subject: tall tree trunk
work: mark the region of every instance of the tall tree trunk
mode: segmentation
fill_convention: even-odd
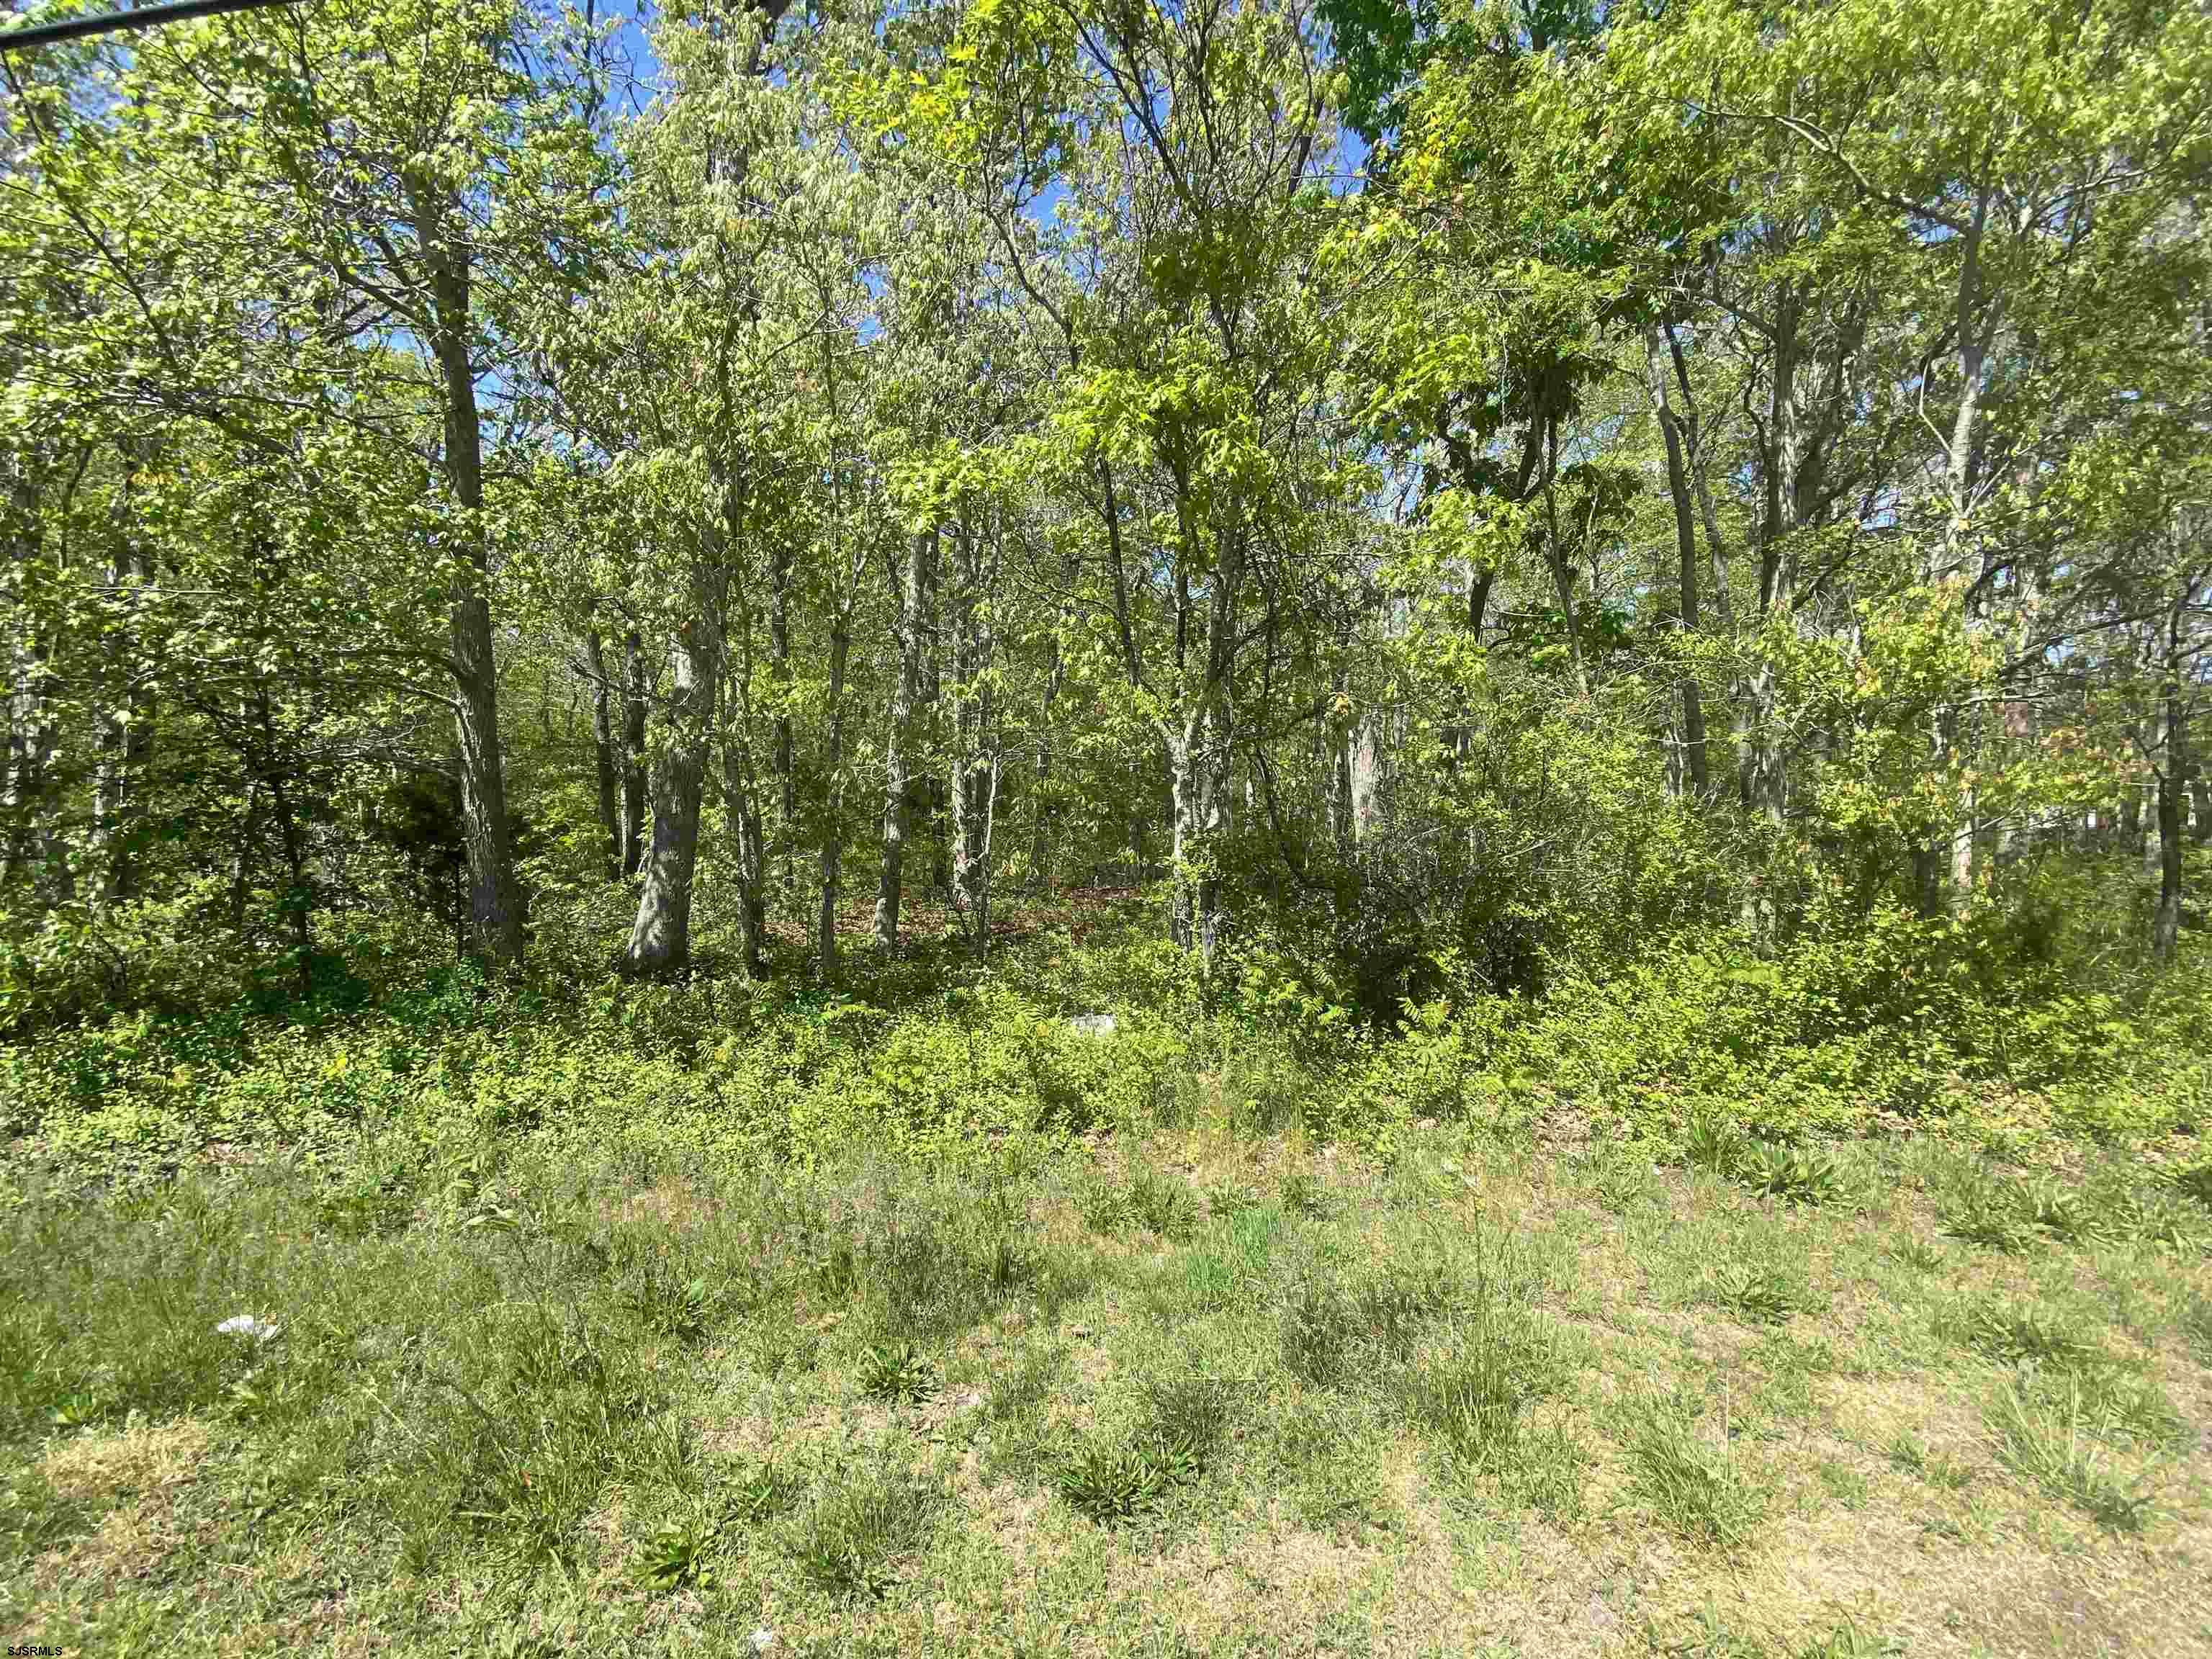
[[[473,946],[496,967],[516,965],[524,953],[524,921],[507,819],[497,704],[496,667],[487,586],[480,420],[471,353],[472,324],[470,253],[448,205],[428,183],[414,181],[416,227],[433,295],[433,350],[441,374],[446,481],[463,516],[451,592],[450,650],[456,689],[455,707]]]
[[[953,538],[957,568],[952,624],[955,679],[951,802],[954,822],[954,902],[978,962],[988,955],[991,892],[990,847],[999,766],[989,670],[995,644],[988,605],[996,578],[996,543],[972,524],[957,525]]]
[[[774,704],[772,763],[778,785],[780,817],[778,831],[784,904],[792,905],[797,811],[794,735],[791,714],[790,588],[793,572],[793,553],[786,538],[778,533],[771,544],[769,611],[769,669]]]
[[[1056,814],[1051,802],[1051,779],[1053,763],[1052,726],[1065,676],[1065,663],[1057,629],[1051,645],[1036,735],[1032,802],[1032,842],[1030,859],[1029,881],[1031,890],[1041,894],[1049,888],[1053,821]],[[1060,620],[1064,626],[1066,619],[1064,608]]]
[[[757,981],[767,974],[765,904],[766,849],[757,795],[753,787],[750,744],[733,740],[733,734],[726,734],[723,749],[725,799],[737,844],[737,874],[741,945],[747,977]]]
[[[1197,710],[1198,754],[1194,757],[1195,815],[1201,839],[1195,921],[1198,945],[1205,964],[1210,970],[1228,924],[1219,860],[1233,824],[1234,731],[1232,698],[1239,598],[1247,550],[1243,526],[1237,525],[1222,538],[1209,586],[1206,678]]]
[[[669,737],[655,769],[652,839],[633,929],[619,965],[625,975],[641,978],[672,975],[689,966],[690,927],[706,763],[719,678],[719,605],[706,591],[712,579],[702,574],[696,580],[692,617],[679,630],[672,657],[672,688],[668,711]]]
[[[260,738],[258,757],[261,781],[267,786],[286,861],[288,883],[283,907],[293,942],[293,955],[298,990],[303,1000],[313,992],[312,915],[314,895],[307,871],[304,839],[285,780],[285,769],[279,763],[266,684],[256,683],[253,707]]]
[[[586,630],[586,663],[592,684],[595,772],[599,817],[605,842],[605,872],[608,881],[619,880],[623,873],[623,836],[619,808],[617,775],[620,769],[615,717],[615,690],[608,677],[600,634],[595,624]]]
[[[817,933],[817,973],[824,983],[833,981],[837,969],[836,913],[841,894],[842,841],[843,691],[850,646],[850,599],[834,612],[831,623],[823,823],[821,827],[820,864],[822,891]]]
[[[2160,772],[2157,807],[2160,890],[2152,935],[2154,955],[2160,963],[2170,963],[2177,948],[2182,906],[2184,875],[2183,827],[2185,787],[2178,771],[2185,758],[2185,732],[2182,724],[2178,692],[2170,686],[2166,701],[2166,764]]]
[[[1680,419],[1670,404],[1663,343],[1657,325],[1648,329],[1645,340],[1647,375],[1664,443],[1677,539],[1681,626],[1686,635],[1695,635],[1699,630],[1697,529]],[[1705,727],[1699,684],[1693,672],[1681,678],[1683,757],[1691,787],[1701,799],[1710,793]]]
[[[2185,790],[2191,769],[2181,689],[2185,668],[2183,618],[2196,588],[2193,582],[2168,615],[2162,691],[2163,737],[2161,763],[2158,769],[2156,811],[2160,889],[2152,932],[2153,955],[2160,963],[2171,963],[2178,946],[2183,896]]]
[[[30,875],[40,902],[48,906],[67,896],[71,883],[61,830],[56,758],[59,736],[48,690],[53,672],[30,598],[43,552],[39,495],[32,460],[19,451],[10,455],[7,532],[13,600],[9,611],[7,773],[0,783],[0,811],[5,814],[5,847],[0,847],[0,884],[10,883],[19,873]]]
[[[625,635],[621,769],[622,785],[621,873],[624,880],[637,876],[642,868],[648,828],[647,815],[647,761],[646,746],[649,677],[639,634],[634,627]]]
[[[1186,722],[1167,747],[1170,784],[1170,856],[1174,878],[1170,898],[1170,930],[1171,941],[1186,952],[1197,945],[1197,907],[1195,885],[1188,866],[1200,843],[1200,789],[1198,777],[1200,728],[1195,716]]]
[[[126,438],[117,446],[126,474],[117,492],[111,528],[114,541],[108,584],[117,609],[127,614],[102,631],[109,684],[101,700],[94,812],[94,877],[102,904],[126,902],[137,893],[137,854],[144,816],[145,772],[152,753],[152,710],[141,659],[144,648],[136,613],[153,576],[152,555],[137,528],[134,476],[144,455],[140,445]]]
[[[1979,484],[1979,419],[1988,356],[1996,325],[1996,310],[1986,304],[1980,264],[1992,194],[1986,187],[1977,193],[1970,222],[1960,239],[1960,261],[1953,327],[1960,386],[1948,444],[1945,471],[1948,497],[1943,541],[1946,579],[1959,574],[1966,558],[1970,520]],[[1922,908],[1932,914],[1964,904],[1971,890],[1974,805],[1969,791],[1965,827],[1950,829],[1931,851],[1929,867],[1934,867],[1948,848],[1945,889],[1938,896],[1923,891]],[[1931,769],[1948,771],[1957,757],[1962,723],[1957,708],[1946,704],[1936,711],[1930,757]]]
[[[908,797],[909,791],[909,726],[921,684],[922,659],[927,643],[923,627],[924,567],[934,557],[937,532],[933,528],[914,536],[903,568],[900,589],[898,628],[899,665],[891,691],[889,715],[882,829],[881,868],[874,921],[874,941],[888,954],[898,950],[904,847],[908,828]]]
[[[262,784],[258,769],[248,781],[234,851],[228,898],[230,929],[234,939],[243,938],[246,905],[252,865],[252,852],[258,839]]]
[[[1557,472],[1558,416],[1548,413],[1545,418],[1547,453],[1542,489],[1545,509],[1545,551],[1560,611],[1569,655],[1570,675],[1579,696],[1589,696],[1590,682],[1575,611],[1572,573],[1559,530],[1554,488]]]

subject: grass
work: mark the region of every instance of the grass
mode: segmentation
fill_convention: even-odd
[[[102,1653],[164,1647],[245,1652],[746,1651],[757,1627],[790,1653],[1641,1651],[1766,1653],[2207,1651],[2187,1615],[2211,1462],[2212,1269],[2140,1217],[2194,1198],[2118,1161],[2056,1186],[1961,1152],[1937,1158],[1872,1143],[1769,1180],[1755,1143],[1714,1132],[1687,1171],[1625,1153],[1577,1158],[1438,1125],[1375,1157],[1193,1115],[1108,1146],[1000,1144],[956,1161],[886,1158],[816,1169],[574,1164],[493,1135],[457,1177],[386,1147],[336,1173],[276,1156],[142,1189],[39,1195],[0,1213],[0,1550],[13,1641]],[[1960,1231],[1969,1204],[2006,1217],[2010,1250]]]
[[[1812,1304],[1810,1294],[1802,1283],[1771,1264],[1759,1262],[1725,1263],[1713,1271],[1707,1282],[1707,1299],[1750,1322],[1778,1323]]]
[[[834,1597],[881,1596],[892,1586],[902,1562],[915,1553],[926,1538],[938,1495],[908,1469],[866,1469],[840,1477],[820,1492],[797,1518],[790,1531],[789,1548],[802,1577],[817,1589]]]
[[[1991,1407],[1990,1419],[1998,1456],[2004,1464],[2055,1497],[2071,1504],[2104,1527],[2128,1533],[2145,1530],[2153,1503],[2147,1473],[2127,1474],[2116,1466],[2111,1450],[2098,1444],[2076,1385],[2059,1401],[2014,1383],[2001,1389]]]
[[[1747,1542],[1767,1508],[1767,1493],[1739,1464],[1725,1419],[1710,1431],[1677,1402],[1644,1401],[1629,1412],[1626,1441],[1632,1491],[1658,1524],[1694,1544],[1729,1548]]]

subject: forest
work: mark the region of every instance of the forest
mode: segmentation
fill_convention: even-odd
[[[333,1650],[374,1629],[404,1650],[1014,1652],[2212,1652],[2182,1585],[2204,1569],[2212,1414],[2212,12],[2179,0],[295,0],[34,43],[9,36],[101,8],[12,0],[0,18],[0,608],[7,739],[0,793],[0,1462],[12,1472],[0,1602],[27,1642]],[[1908,1570],[1866,1527],[1917,1504],[1933,1516]],[[2055,1565],[2074,1549],[2105,1563],[2085,1612]],[[289,1504],[297,1548],[251,1529]]]

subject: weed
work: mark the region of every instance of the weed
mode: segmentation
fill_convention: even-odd
[[[1619,1215],[1652,1201],[1657,1194],[1650,1164],[1633,1157],[1614,1156],[1595,1160],[1590,1185],[1602,1208]]]
[[[2173,1192],[2209,1208],[2212,1208],[2212,1158],[2176,1168],[2167,1178]]]
[[[1882,1659],[1907,1651],[1902,1639],[1880,1637],[1863,1630],[1848,1617],[1824,1633],[1810,1638],[1796,1649],[1796,1659]]]
[[[1471,1321],[1450,1331],[1441,1344],[1415,1364],[1405,1381],[1405,1404],[1410,1417],[1439,1440],[1455,1461],[1476,1470],[1500,1468],[1516,1448],[1527,1407],[1557,1386],[1558,1369],[1555,1341],[1531,1317],[1492,1308],[1480,1308]]]
[[[1716,1449],[1697,1433],[1693,1423],[1677,1411],[1653,1407],[1639,1412],[1626,1444],[1632,1468],[1631,1489],[1659,1522],[1692,1541],[1731,1547],[1743,1542],[1765,1511],[1765,1494],[1740,1468],[1725,1441]]]
[[[1280,1202],[1285,1212],[1312,1218],[1324,1214],[1327,1209],[1326,1190],[1322,1183],[1304,1170],[1292,1170],[1285,1176],[1279,1189]]]
[[[1836,1199],[1843,1190],[1842,1170],[1833,1155],[1820,1148],[1796,1147],[1759,1141],[1747,1147],[1736,1168],[1739,1178],[1763,1196],[1779,1197],[1796,1204],[1817,1205]]]
[[[404,1229],[412,1218],[416,1201],[413,1184],[405,1164],[378,1170],[364,1171],[329,1188],[321,1197],[316,1208],[321,1226],[343,1237],[360,1239],[384,1236]]]
[[[1035,1278],[1036,1264],[1023,1243],[1007,1231],[994,1231],[983,1250],[980,1265],[983,1283],[991,1292],[1004,1297]]]
[[[1729,1263],[1714,1270],[1706,1281],[1706,1298],[1750,1322],[1779,1323],[1810,1304],[1806,1289],[1771,1265],[1764,1263]]]
[[[1127,1213],[1147,1231],[1168,1240],[1182,1240],[1193,1231],[1198,1219],[1197,1204],[1185,1183],[1147,1167],[1139,1171],[1127,1188]]]
[[[1207,1214],[1217,1218],[1229,1218],[1249,1210],[1258,1203],[1257,1196],[1248,1188],[1234,1184],[1223,1183],[1206,1187],[1203,1194]]]
[[[649,1329],[684,1341],[696,1340],[706,1333],[713,1314],[713,1300],[705,1278],[684,1274],[683,1264],[664,1253],[643,1254],[625,1275],[624,1297]]]
[[[2090,1215],[2079,1193],[2060,1182],[2057,1178],[2047,1176],[2016,1185],[2013,1195],[2014,1207],[2026,1222],[2064,1242],[2078,1242],[2090,1231]]]
[[[1452,1309],[1460,1299],[1459,1290],[1440,1261],[1419,1267],[1389,1266],[1363,1283],[1352,1296],[1352,1316],[1355,1322],[1387,1353],[1398,1358],[1410,1352],[1423,1331],[1437,1317]]]
[[[1094,1438],[1079,1442],[1052,1470],[1054,1489],[1078,1511],[1103,1524],[1127,1521],[1147,1510],[1175,1480],[1177,1471],[1158,1447],[1141,1440]]]
[[[2202,1359],[2212,1360],[2212,1297],[2202,1291],[2191,1288],[2189,1291],[2177,1316],[2176,1322],[2185,1340]]]
[[[1891,1255],[1901,1264],[1922,1273],[1934,1273],[1943,1265],[1945,1258],[1941,1248],[1914,1236],[1905,1239],[1892,1247]]]
[[[812,1274],[816,1284],[824,1296],[833,1302],[848,1301],[859,1287],[862,1278],[862,1266],[860,1255],[849,1237],[836,1238],[813,1264]]]
[[[1904,1432],[1893,1440],[1887,1451],[1892,1463],[1942,1491],[1963,1491],[1972,1483],[1973,1473],[1972,1467],[1938,1449],[1932,1449],[1916,1436]]]
[[[1557,1521],[1565,1520],[1580,1510],[1583,1471],[1589,1460],[1587,1447],[1564,1418],[1554,1416],[1548,1423],[1520,1432],[1512,1457],[1500,1471],[1500,1490],[1507,1498],[1535,1510]]]
[[[2077,1379],[2083,1409],[2103,1435],[2160,1448],[2177,1448],[2187,1440],[2190,1427],[2162,1389],[2150,1378],[2130,1375],[2113,1366],[2093,1370]]]
[[[898,1561],[918,1547],[927,1530],[933,1496],[908,1472],[880,1470],[850,1477],[818,1495],[799,1516],[789,1539],[790,1547],[805,1577],[818,1589],[840,1596],[881,1596],[895,1579]]]
[[[1230,1419],[1231,1393],[1228,1385],[1219,1379],[1190,1372],[1182,1372],[1146,1381],[1140,1388],[1146,1432],[1169,1452],[1178,1466],[1195,1474],[1211,1461]]]
[[[662,1412],[646,1419],[639,1431],[638,1462],[656,1483],[675,1491],[690,1492],[697,1486],[700,1476],[698,1443],[690,1424],[678,1412]]]
[[[2153,1499],[2143,1491],[2141,1477],[2128,1480],[2112,1468],[2086,1432],[2079,1386],[2055,1402],[2015,1382],[2001,1389],[1990,1412],[1998,1458],[2008,1467],[2055,1496],[2069,1502],[2104,1526],[2118,1531],[2139,1532],[2147,1525]]]
[[[1856,1510],[1863,1504],[1869,1493],[1869,1484],[1865,1476],[1850,1466],[1824,1460],[1815,1468],[1816,1477],[1827,1493],[1844,1508]]]
[[[2068,1370],[2085,1370],[2106,1363],[2103,1348],[2051,1311],[2029,1304],[2007,1302],[1986,1302],[1949,1312],[1938,1322],[1946,1334],[1961,1344],[2002,1363],[2031,1362]]]
[[[735,1477],[720,1487],[716,1494],[720,1517],[726,1525],[750,1526],[787,1512],[793,1505],[803,1489],[803,1480],[789,1466],[771,1458],[746,1465]]]
[[[1279,1345],[1285,1368],[1305,1381],[1328,1386],[1341,1377],[1358,1329],[1356,1313],[1339,1285],[1330,1279],[1308,1277],[1299,1279],[1285,1300],[1279,1318]]]
[[[2187,1195],[2170,1191],[2130,1186],[2121,1188],[2110,1200],[2108,1218],[2102,1230],[2112,1237],[2160,1245],[2179,1252],[2200,1249],[2204,1238],[2203,1219]]]
[[[1690,1123],[1684,1146],[1685,1162],[1690,1166],[1723,1177],[1734,1176],[1746,1140],[1739,1126],[1714,1114],[1700,1114]]]
[[[1149,1510],[1172,1488],[1198,1478],[1210,1463],[1229,1418],[1226,1387],[1213,1379],[1186,1374],[1149,1382],[1140,1391],[1141,1413],[1126,1434],[1098,1433],[1079,1442],[1052,1470],[1053,1486],[1071,1506],[1103,1525],[1127,1522]]]
[[[1274,1450],[1278,1467],[1290,1480],[1292,1511],[1310,1528],[1336,1532],[1352,1532],[1381,1519],[1376,1474],[1370,1449],[1346,1426],[1342,1412],[1333,1406],[1295,1416],[1279,1428]]]
[[[714,1576],[707,1561],[717,1540],[717,1529],[703,1517],[694,1516],[683,1521],[663,1523],[637,1549],[633,1563],[638,1575],[650,1588],[665,1592],[682,1588],[711,1588]]]
[[[927,1361],[909,1342],[872,1344],[861,1358],[859,1381],[866,1396],[895,1404],[912,1404],[928,1399],[937,1392],[937,1384]]]
[[[814,1329],[781,1319],[762,1322],[750,1334],[755,1366],[764,1375],[774,1378],[811,1371],[819,1357],[820,1334]]]
[[[1948,1235],[2007,1254],[2016,1253],[2029,1248],[2039,1236],[2028,1218],[2021,1213],[2014,1194],[2005,1188],[1976,1182],[1949,1193],[1938,1206],[1942,1229]]]

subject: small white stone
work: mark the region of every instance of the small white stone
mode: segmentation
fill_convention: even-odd
[[[221,1322],[216,1328],[219,1334],[241,1335],[264,1341],[273,1339],[279,1332],[282,1327],[260,1321],[250,1314],[240,1314]]]
[[[749,1639],[751,1649],[757,1654],[767,1652],[774,1644],[775,1639],[775,1632],[764,1626],[755,1628]]]

